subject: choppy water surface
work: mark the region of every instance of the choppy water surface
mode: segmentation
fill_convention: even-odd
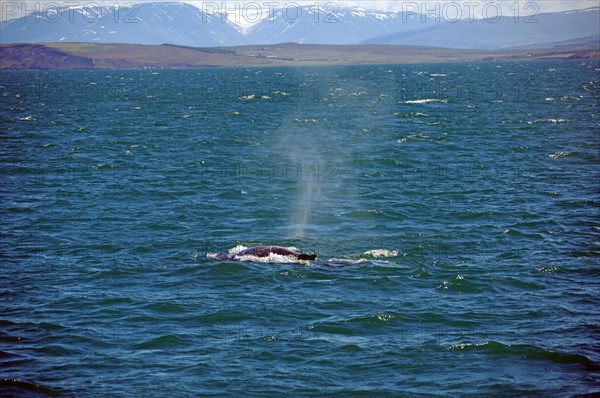
[[[575,61],[322,68],[8,72],[0,73],[1,265],[0,269],[2,394],[52,396],[282,396],[574,396],[599,392],[600,139],[599,132],[600,67],[597,61]],[[261,244],[291,246],[320,255],[311,265],[220,261],[216,254]]]

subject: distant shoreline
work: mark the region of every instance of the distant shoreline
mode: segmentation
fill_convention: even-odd
[[[42,43],[38,44],[0,44],[0,70],[73,70],[106,69],[166,69],[220,67],[320,66],[395,64],[414,64],[517,61],[552,59],[580,59],[600,57],[600,49],[593,45],[534,50],[530,49],[516,50],[468,50],[432,47],[391,45],[328,45],[288,43],[273,45],[257,45],[230,47],[191,47],[165,44],[160,45],[79,43]]]

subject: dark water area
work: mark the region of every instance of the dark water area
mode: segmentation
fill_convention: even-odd
[[[0,72],[0,396],[308,396],[333,397],[578,396],[600,392],[600,314],[600,66],[597,60],[547,61],[540,62],[310,68]],[[280,245],[318,254],[317,261],[296,264],[225,261],[216,255],[257,245]]]

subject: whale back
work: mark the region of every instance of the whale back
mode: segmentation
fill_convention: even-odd
[[[272,254],[277,254],[277,255],[294,257],[300,260],[315,260],[317,255],[300,254],[285,248],[277,246],[259,246],[246,249],[238,253],[236,257],[250,256],[254,256],[259,258],[263,258],[268,257]]]
[[[308,254],[299,254],[298,257],[299,260],[308,260],[312,261],[316,260],[317,255],[315,254],[310,255]]]
[[[261,258],[268,257],[272,254],[276,254],[284,256],[297,256],[298,254],[292,251],[282,247],[274,246],[257,246],[259,247],[254,247],[244,250],[237,254],[237,256],[253,256]]]

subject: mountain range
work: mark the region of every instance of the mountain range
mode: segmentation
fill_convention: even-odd
[[[151,44],[169,44],[199,47],[213,47],[283,43],[290,42],[310,44],[388,44],[430,46],[467,49],[552,48],[562,44],[585,43],[597,48],[600,38],[600,7],[568,12],[538,14],[533,17],[500,17],[493,20],[478,20],[442,21],[431,16],[413,13],[389,12],[351,8],[327,9],[311,7],[298,7],[291,13],[284,9],[272,10],[269,16],[248,27],[234,23],[228,15],[220,12],[206,12],[187,3],[141,3],[132,8],[117,8],[109,7],[73,8],[41,11],[0,24],[0,44],[70,42]]]

